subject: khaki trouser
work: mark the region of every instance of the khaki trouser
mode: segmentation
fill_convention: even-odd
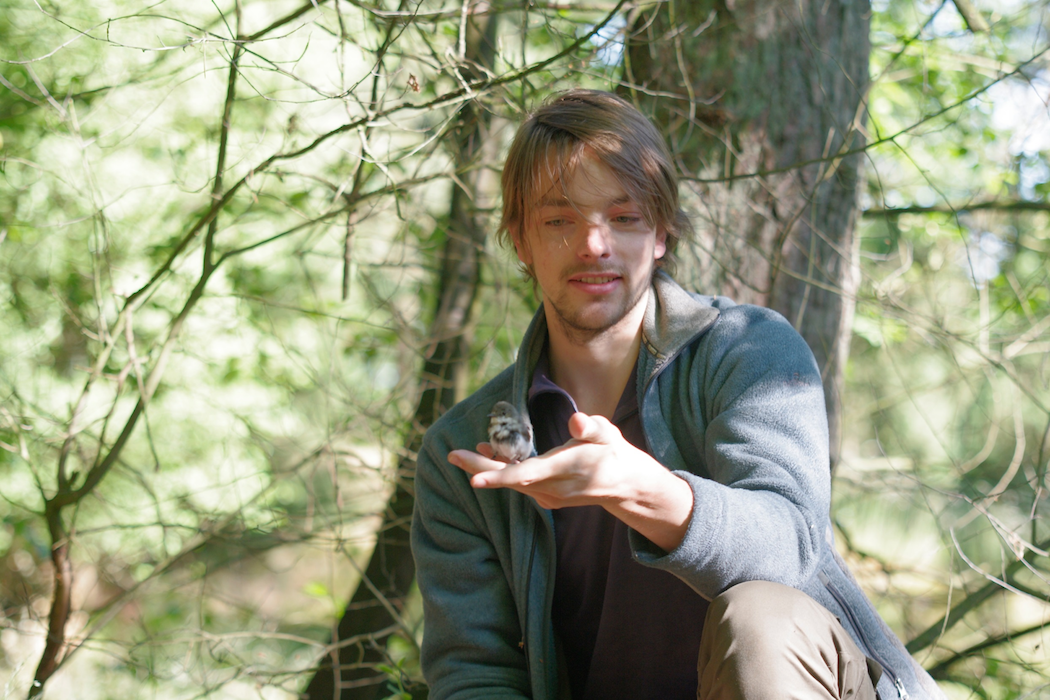
[[[868,660],[836,618],[825,608],[804,593],[783,585],[762,581],[753,581],[734,586],[712,601],[706,617],[698,659],[698,700],[816,700],[833,699],[876,700],[874,685],[878,678],[879,669],[873,663],[870,676]]]

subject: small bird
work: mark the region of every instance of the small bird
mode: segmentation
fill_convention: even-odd
[[[511,403],[504,401],[498,401],[488,415],[490,419],[488,431],[489,442],[493,449],[496,456],[506,458],[511,463],[518,462],[527,458],[532,454],[533,429],[527,412],[523,411],[519,412]]]

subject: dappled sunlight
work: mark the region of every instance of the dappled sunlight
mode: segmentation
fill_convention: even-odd
[[[810,63],[784,65],[774,43],[801,25],[776,13],[814,9],[782,3],[741,23],[726,4],[419,3],[198,1],[173,3],[7,3],[0,24],[0,699],[141,697],[291,700],[338,662],[343,684],[408,700],[420,689],[421,604],[407,541],[421,433],[445,411],[512,363],[540,294],[520,273],[513,251],[494,241],[500,214],[498,179],[515,124],[544,96],[573,85],[619,91],[651,115],[667,137],[698,236],[680,246],[678,279],[689,289],[775,307],[808,339],[822,373],[832,425],[833,511],[837,547],[880,612],[952,698],[1040,697],[1050,682],[1044,627],[1050,620],[1050,539],[1045,520],[1050,483],[1050,68],[1045,3],[989,0],[967,19],[954,3],[877,0],[861,23],[847,2],[814,5],[853,22],[833,37],[795,36]],[[776,110],[753,100],[773,94]]]

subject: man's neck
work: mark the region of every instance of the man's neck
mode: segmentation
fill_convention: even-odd
[[[641,338],[641,330],[646,304],[644,296],[642,302],[615,326],[584,340],[564,329],[557,319],[548,318],[550,376],[553,381],[572,396],[579,410],[590,415],[601,415],[611,420],[637,359]]]

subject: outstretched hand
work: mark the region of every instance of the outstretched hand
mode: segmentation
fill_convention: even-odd
[[[477,453],[461,450],[450,452],[449,461],[472,475],[471,484],[477,488],[511,488],[531,496],[544,508],[557,508],[569,506],[596,504],[621,496],[622,480],[617,473],[632,456],[627,451],[639,452],[622,437],[619,430],[603,417],[576,413],[569,420],[570,441],[540,456],[509,465],[495,458],[492,447],[487,443],[477,444]]]
[[[471,484],[476,488],[510,488],[535,499],[540,506],[550,509],[584,505],[600,505],[667,551],[677,547],[684,535],[691,516],[693,492],[685,481],[674,475],[645,452],[634,447],[622,435],[618,428],[604,417],[575,413],[569,420],[570,441],[541,455],[511,465],[496,459],[489,443],[478,443],[476,452],[456,450],[448,454],[449,462],[471,475]]]

